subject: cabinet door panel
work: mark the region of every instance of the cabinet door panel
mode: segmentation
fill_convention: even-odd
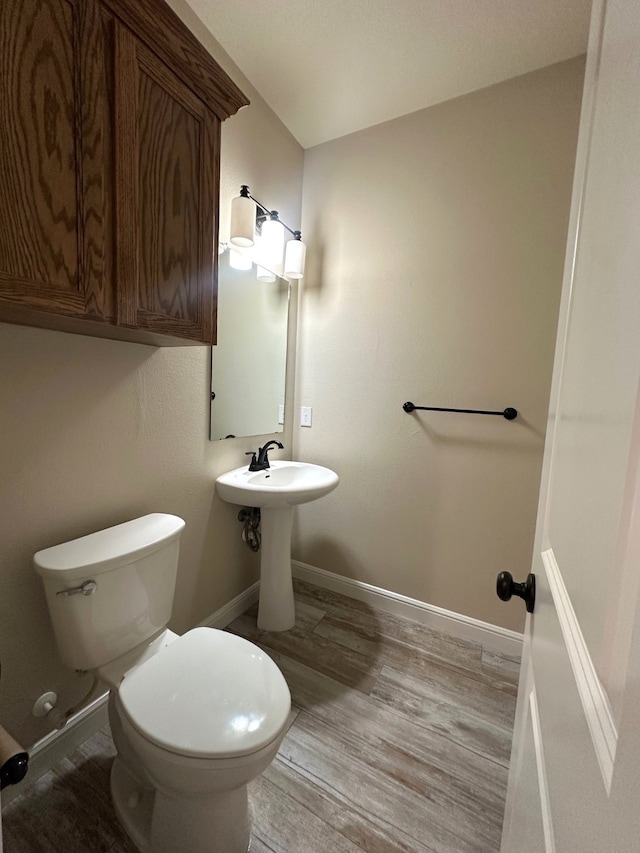
[[[0,246],[3,274],[46,288],[50,281],[54,287],[70,291],[76,290],[78,283],[77,208],[75,131],[76,99],[73,47],[74,35],[74,8],[67,2],[38,4],[9,0],[3,4],[2,17],[3,44],[0,53],[2,87],[1,160],[3,190],[6,201],[0,209]]]
[[[148,312],[162,314],[181,319],[198,321],[197,273],[198,267],[198,251],[199,153],[202,147],[200,122],[144,72],[139,77],[139,102],[142,107],[139,113],[139,200],[140,220],[143,227],[140,244],[139,295],[139,308]]]
[[[0,11],[0,180],[3,188],[0,200],[0,302],[71,315],[91,313],[104,317],[102,132],[104,103],[101,65],[101,37],[96,0],[3,0]]]
[[[214,193],[218,166],[219,123],[194,93],[127,30],[119,26],[116,35],[116,109],[117,193],[118,323],[207,343],[211,342],[214,290],[214,247],[216,198]]]

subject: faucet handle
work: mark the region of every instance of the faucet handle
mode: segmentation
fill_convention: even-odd
[[[250,472],[262,470],[263,467],[267,467],[269,466],[261,466],[260,462],[258,461],[260,456],[261,451],[259,448],[258,453],[258,460],[256,457],[256,451],[248,451],[244,454],[252,456],[252,458],[249,464],[248,469]]]

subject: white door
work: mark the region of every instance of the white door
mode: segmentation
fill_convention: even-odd
[[[537,585],[536,606],[527,624],[501,853],[640,853],[640,4],[639,0],[596,0],[593,10],[569,236],[533,564]]]

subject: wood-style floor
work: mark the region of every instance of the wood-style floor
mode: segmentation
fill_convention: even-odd
[[[499,850],[518,673],[517,662],[337,594],[296,581],[297,621],[291,632],[265,633],[256,629],[255,606],[227,628],[261,645],[278,663],[290,687],[294,707],[289,730],[275,761],[249,788],[253,830],[251,853],[492,853]],[[5,853],[136,853],[118,823],[110,805],[108,776],[114,751],[108,731],[99,732],[3,809]]]

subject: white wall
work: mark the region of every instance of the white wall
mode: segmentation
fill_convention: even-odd
[[[495,574],[504,569],[523,579],[529,572],[582,87],[583,59],[567,61],[305,151],[303,230],[312,242],[299,317],[297,404],[313,406],[313,428],[296,430],[296,453],[303,459],[331,466],[340,474],[341,484],[332,495],[298,510],[293,557],[307,563],[505,627],[522,628],[525,607],[501,604],[495,596]],[[401,407],[407,399],[419,405],[490,409],[518,408],[518,420],[439,413],[405,414]]]
[[[41,585],[31,565],[34,551],[152,511],[175,512],[188,522],[183,538],[172,627],[181,632],[211,614],[258,578],[258,560],[241,541],[237,510],[214,497],[214,479],[221,473],[245,462],[244,452],[257,446],[256,439],[209,443],[210,350],[207,346],[164,349],[0,324],[0,658],[2,662],[0,722],[28,747],[48,730],[47,724],[31,717],[32,702],[47,689],[58,692],[61,706],[69,706],[85,692],[88,682],[65,669],[58,660]],[[285,221],[299,221],[303,151],[195,18],[182,0],[174,0],[172,5],[249,97],[253,104],[223,124],[222,153],[221,236],[228,228],[230,199],[244,182],[250,184],[258,197],[278,205]]]

